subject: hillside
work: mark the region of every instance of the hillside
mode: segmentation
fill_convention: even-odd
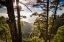
[[[25,25],[21,27],[23,28],[22,29],[23,37],[27,36],[28,38],[30,35],[30,33],[33,26],[32,24],[27,22],[23,21]]]

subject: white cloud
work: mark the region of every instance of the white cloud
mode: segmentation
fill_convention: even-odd
[[[64,13],[64,7],[62,7],[62,13]]]
[[[34,16],[32,17],[28,17],[27,19],[29,23],[33,23],[37,17],[38,16]]]
[[[8,14],[4,13],[0,13],[0,16],[8,17]]]

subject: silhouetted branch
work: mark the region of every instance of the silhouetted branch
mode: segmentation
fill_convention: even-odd
[[[6,7],[6,2],[4,2],[0,0],[0,4],[5,5]]]
[[[59,2],[59,0],[57,0],[57,5],[55,9],[54,18],[55,20],[56,18],[56,14]]]
[[[32,12],[33,11],[29,9],[24,3],[20,2],[20,3],[24,5]]]

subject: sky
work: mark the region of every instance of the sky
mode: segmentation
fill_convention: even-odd
[[[42,9],[40,8],[35,8],[31,7],[32,5],[29,6],[28,3],[29,5],[29,0],[25,1],[23,0],[19,0],[22,2],[26,4],[27,6],[28,4],[28,6],[32,11],[31,13],[24,5],[20,4],[19,5],[23,8],[21,9],[25,11],[20,11],[20,15],[28,16],[26,17],[28,18],[24,19],[21,20],[26,21],[30,23],[33,23],[36,18],[35,16],[31,17],[29,16],[33,13],[36,12],[41,13],[42,11]],[[6,7],[2,7],[4,8],[0,8],[0,16],[8,17],[7,12],[7,11]],[[64,13],[64,8],[62,8],[63,10],[62,11],[58,10],[57,14],[61,15],[61,13]],[[36,4],[36,1],[35,0],[31,0],[31,4]],[[51,13],[53,12],[49,12],[49,15],[53,14]],[[64,2],[64,0],[61,0],[61,2]],[[15,14],[16,15],[17,15],[16,11]],[[16,5],[15,2],[14,5]]]

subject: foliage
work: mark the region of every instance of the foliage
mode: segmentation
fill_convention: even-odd
[[[39,16],[35,19],[34,24],[34,25],[32,29],[31,35],[32,37],[35,36],[39,37],[39,39],[43,38],[44,41],[45,39],[46,27],[46,15],[42,13],[39,14],[36,12],[31,15],[33,16]]]
[[[61,5],[62,7],[64,6],[63,4],[61,4],[61,2],[59,0],[52,0],[52,1],[48,0],[47,1],[46,0],[37,0],[37,2],[36,5],[33,5],[33,8],[34,6],[40,6],[44,12],[43,13],[39,14],[36,12],[32,14],[31,17],[32,15],[38,16],[38,18],[35,20],[34,24],[35,26],[33,28],[31,33],[31,38],[30,39],[32,42],[35,41],[35,42],[41,42],[41,38],[43,38],[44,41],[45,39],[48,40],[48,37],[47,37],[48,36],[48,33],[50,34],[50,32],[52,31],[51,28],[52,28],[52,26],[53,26],[53,28],[55,28],[55,29],[53,29],[53,34],[56,33],[56,31],[58,30],[57,34],[56,34],[56,36],[54,37],[55,38],[54,41],[56,42],[64,42],[63,40],[64,40],[64,39],[61,38],[63,37],[64,34],[63,33],[63,29],[58,30],[58,27],[62,26],[64,22],[63,22],[64,20],[63,21],[60,21],[60,20],[58,21],[58,20],[56,21],[55,19],[57,19],[57,17],[56,17],[56,13],[58,9],[63,10],[61,9]],[[1,38],[7,39],[8,35],[10,36],[9,29],[8,29],[9,28],[8,25],[5,23],[5,18],[2,17],[0,18],[1,21],[0,22],[0,26],[2,26],[0,27],[0,36]],[[13,8],[13,4],[12,1],[11,2],[12,4],[11,5],[12,7],[6,8],[10,10],[7,10],[8,11],[8,15],[11,21],[11,24],[13,24],[16,21],[14,20],[15,18],[14,18],[14,11],[12,12],[11,10],[14,10],[12,9]],[[51,11],[53,12],[53,15],[54,17],[49,19],[49,21],[48,21],[48,12]],[[16,35],[18,33],[16,31],[17,28],[14,29],[14,27],[17,27],[15,26],[16,24],[14,24],[14,26],[12,27],[14,30],[10,30],[10,31],[14,32],[12,36],[13,38],[13,35]],[[29,38],[27,38],[26,36],[24,36],[25,34],[27,35],[25,29],[22,31],[23,32],[23,37],[26,37],[25,40],[29,40]],[[55,41],[55,39],[58,40],[58,39],[56,39],[57,38],[60,37],[59,41]],[[2,0],[0,1],[0,4],[2,4]],[[8,2],[8,0],[5,1],[10,4],[10,3],[9,3],[10,1]],[[23,18],[27,18],[24,15]],[[55,21],[53,22],[53,18]],[[64,17],[63,14],[62,17]],[[12,20],[14,20],[13,23]],[[54,23],[54,26],[52,25]],[[61,28],[64,28],[64,27],[61,27]],[[9,11],[11,11],[10,13]],[[2,20],[2,18],[4,19]],[[11,27],[11,25],[9,25]],[[19,34],[21,34],[20,32]],[[14,30],[15,30],[15,33]],[[49,1],[47,2],[47,1]],[[41,3],[39,4],[39,3]],[[46,14],[44,15],[44,14]],[[21,20],[19,19],[19,20]],[[46,26],[46,25],[48,25]],[[50,28],[48,29],[48,28]],[[18,30],[18,31],[20,31]],[[28,32],[30,32],[28,31]],[[14,38],[16,37],[16,36]],[[57,36],[59,36],[57,37]],[[21,2],[22,3],[22,2]],[[3,7],[3,6],[2,6]],[[21,16],[22,17],[22,16]],[[13,18],[12,17],[13,17]],[[20,23],[20,22],[19,22]],[[49,22],[49,23],[48,23]],[[55,23],[54,22],[55,22]],[[22,24],[22,23],[21,24]],[[20,26],[19,26],[20,27]],[[49,31],[49,32],[48,32]],[[46,32],[46,33],[45,32]],[[61,34],[61,35],[60,35]],[[18,36],[18,35],[17,35]],[[20,38],[20,37],[19,37]],[[26,38],[27,38],[27,39]],[[16,40],[17,40],[17,39]],[[14,40],[13,41],[14,41]]]
[[[54,38],[53,41],[54,42],[64,42],[64,25],[60,27],[59,26],[57,33]]]
[[[9,27],[6,22],[7,18],[6,18],[2,16],[1,18],[0,16],[0,38],[1,40],[5,40],[5,42],[7,38],[8,40],[12,38],[11,37]]]

